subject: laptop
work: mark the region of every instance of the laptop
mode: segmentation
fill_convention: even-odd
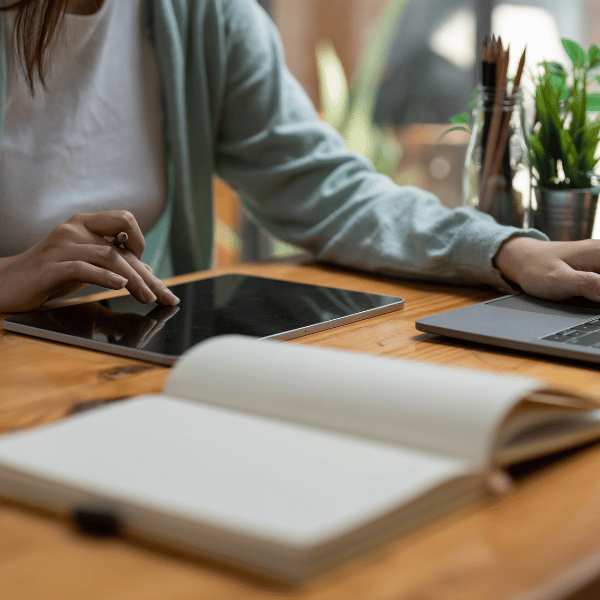
[[[523,294],[506,296],[416,320],[416,327],[419,331],[522,351],[534,352],[559,357],[600,363],[600,304],[579,298],[562,303],[546,301]]]
[[[9,331],[171,366],[185,351],[203,340],[223,334],[238,334],[261,338],[287,340],[402,309],[404,300],[397,297],[239,274],[226,274],[172,286],[172,291],[182,300],[178,306],[142,304],[129,295],[10,316],[3,319],[3,329]]]

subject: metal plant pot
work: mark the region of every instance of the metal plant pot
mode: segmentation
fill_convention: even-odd
[[[534,187],[537,208],[532,212],[532,226],[546,234],[552,241],[571,241],[591,238],[600,188],[579,189],[571,190],[556,190]]]

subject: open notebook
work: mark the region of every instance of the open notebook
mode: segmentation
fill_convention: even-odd
[[[0,495],[67,514],[77,511],[117,517],[123,532],[221,560],[283,580],[301,581],[379,542],[430,521],[484,492],[487,473],[493,468],[600,437],[600,414],[593,400],[546,389],[539,381],[272,341],[258,341],[242,336],[226,336],[202,342],[175,365],[163,394],[135,397],[26,432],[6,434],[0,438]]]

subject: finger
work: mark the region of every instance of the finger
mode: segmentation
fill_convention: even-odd
[[[46,270],[44,284],[53,292],[75,281],[89,284],[93,284],[112,289],[121,289],[126,286],[128,282],[126,278],[116,273],[81,260],[76,260],[72,261],[64,261],[56,263]]]
[[[180,299],[172,293],[162,281],[154,275],[151,267],[145,263],[141,262],[138,257],[127,249],[120,249],[120,254],[129,264],[132,268],[141,278],[146,286],[155,297],[151,301],[156,301],[164,305],[173,306],[179,304]],[[116,243],[118,241],[120,233],[115,238],[111,244],[104,239],[97,236],[99,246],[111,246],[118,247]],[[130,280],[133,290],[140,288],[143,289],[144,285],[138,285],[136,276],[131,280],[131,273],[121,273]],[[134,292],[131,293],[139,299],[144,302],[150,297],[147,291],[143,292],[144,299],[139,298]],[[122,235],[121,239],[125,239]]]
[[[575,274],[573,278],[578,290],[577,294],[595,302],[600,302],[600,276],[598,273],[586,271],[574,271],[573,273]]]
[[[588,271],[580,271],[572,269],[568,266],[564,265],[565,266],[546,278],[540,279],[539,284],[536,289],[531,291],[525,288],[526,292],[554,301],[562,301],[573,297],[580,296],[596,302],[600,302],[600,275],[594,272]]]
[[[81,213],[73,216],[69,221],[74,220],[82,223],[88,230],[102,238],[107,237],[115,237],[121,233],[126,233],[128,238],[124,245],[130,251],[139,259],[142,255],[145,245],[144,237],[134,216],[128,211],[105,211],[96,213]]]
[[[134,297],[143,303],[148,303],[157,301],[159,294],[163,294],[164,284],[152,275],[150,279],[147,275],[147,271],[133,253],[127,250],[119,250],[112,246],[92,246],[87,248],[96,258],[90,259],[93,263],[117,273],[125,277],[128,281],[127,288]]]
[[[166,286],[162,281],[158,278],[130,251],[123,249],[117,249],[111,244],[105,242],[98,245],[82,245],[73,246],[78,253],[78,257],[84,258],[97,265],[111,270],[124,276],[128,281],[127,288],[134,297],[144,303],[156,301],[166,305],[179,305],[179,300]],[[81,254],[83,248],[85,248],[85,254]]]
[[[127,280],[126,288],[139,301],[143,303],[153,302],[158,298],[148,286],[138,271],[148,272],[140,265],[137,270],[132,267],[129,261],[124,258],[126,252],[130,257],[134,256],[126,250],[119,250],[109,243],[101,245],[91,244],[70,244],[63,249],[61,256],[61,261],[82,261],[107,270]]]
[[[575,270],[581,271],[600,272],[600,240],[582,240],[576,242],[562,243],[567,249],[561,248],[558,256]]]
[[[121,251],[121,255],[140,276],[148,287],[156,296],[159,303],[173,306],[179,304],[180,300],[168,288],[161,279],[157,277],[147,268],[145,264],[138,260],[133,254],[126,251]]]

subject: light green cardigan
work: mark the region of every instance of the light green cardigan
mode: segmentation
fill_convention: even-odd
[[[161,276],[193,271],[211,267],[213,243],[212,178],[214,172],[244,195],[246,208],[263,227],[282,239],[311,251],[317,259],[382,273],[465,283],[486,283],[507,288],[498,270],[492,267],[492,259],[502,242],[515,233],[545,239],[541,233],[499,226],[491,218],[469,208],[445,209],[432,195],[411,187],[399,187],[375,171],[365,158],[347,152],[339,135],[319,119],[307,96],[285,67],[277,30],[255,0],[146,0],[147,33],[155,49],[164,92],[169,191],[167,207],[158,225],[148,234],[145,258],[156,266],[158,257],[165,256],[157,272]],[[5,40],[0,39],[0,120],[4,111],[6,72]],[[4,37],[4,24],[0,24],[0,36]]]

